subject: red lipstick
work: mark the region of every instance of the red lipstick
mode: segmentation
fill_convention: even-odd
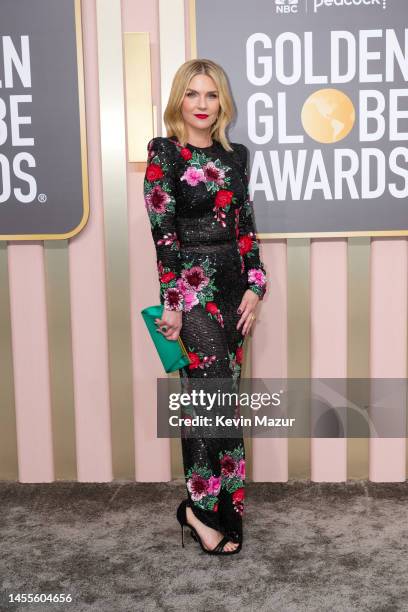
[[[200,119],[204,119],[208,117],[208,115],[206,114],[195,114],[196,117]]]

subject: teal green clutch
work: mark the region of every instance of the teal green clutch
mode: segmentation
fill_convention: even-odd
[[[157,331],[157,327],[155,323],[155,318],[162,318],[164,305],[154,305],[143,309],[141,313],[165,370],[168,374],[191,363],[186,349],[180,337],[176,340],[169,340],[161,333]]]

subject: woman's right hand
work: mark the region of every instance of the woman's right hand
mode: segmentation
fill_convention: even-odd
[[[177,340],[182,326],[182,311],[178,311],[170,310],[163,309],[162,319],[156,318],[155,321],[156,325],[158,325],[157,330],[164,335],[167,339],[172,340]],[[162,330],[165,325],[166,331]]]

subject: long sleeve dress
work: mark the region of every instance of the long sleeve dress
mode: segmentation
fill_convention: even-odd
[[[148,155],[144,186],[144,197],[157,257],[157,265],[160,287],[160,302],[167,310],[183,311],[180,336],[188,351],[191,363],[179,371],[181,380],[198,383],[205,377],[230,380],[234,389],[238,383],[242,372],[244,335],[236,327],[241,315],[237,311],[244,293],[249,288],[263,300],[266,289],[266,272],[260,257],[248,187],[248,150],[243,144],[231,143],[232,151],[227,151],[215,139],[211,147],[182,146],[174,137],[155,137],[148,144]],[[229,536],[232,541],[243,541],[242,524],[245,489],[245,452],[242,430],[238,428],[236,437],[181,437],[186,487],[190,505],[199,520]]]

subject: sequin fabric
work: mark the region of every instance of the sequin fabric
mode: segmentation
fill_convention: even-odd
[[[148,143],[148,160],[144,182],[144,197],[156,251],[161,303],[166,309],[182,311],[182,327],[180,335],[189,353],[191,364],[179,371],[182,384],[189,389],[194,385],[198,388],[201,380],[208,377],[230,382],[231,389],[237,389],[241,375],[244,336],[236,327],[241,315],[236,312],[245,292],[249,288],[263,300],[266,289],[266,271],[260,258],[248,188],[247,149],[243,144],[231,143],[232,151],[226,151],[217,140],[209,147],[201,148],[188,144],[184,147],[173,138],[157,137]],[[238,427],[236,437],[222,438],[181,436],[182,449],[187,492],[194,512],[201,521],[227,535],[235,542],[243,539],[242,525],[245,491],[245,452],[242,430]],[[220,413],[237,416],[236,409],[214,406],[214,414]]]

